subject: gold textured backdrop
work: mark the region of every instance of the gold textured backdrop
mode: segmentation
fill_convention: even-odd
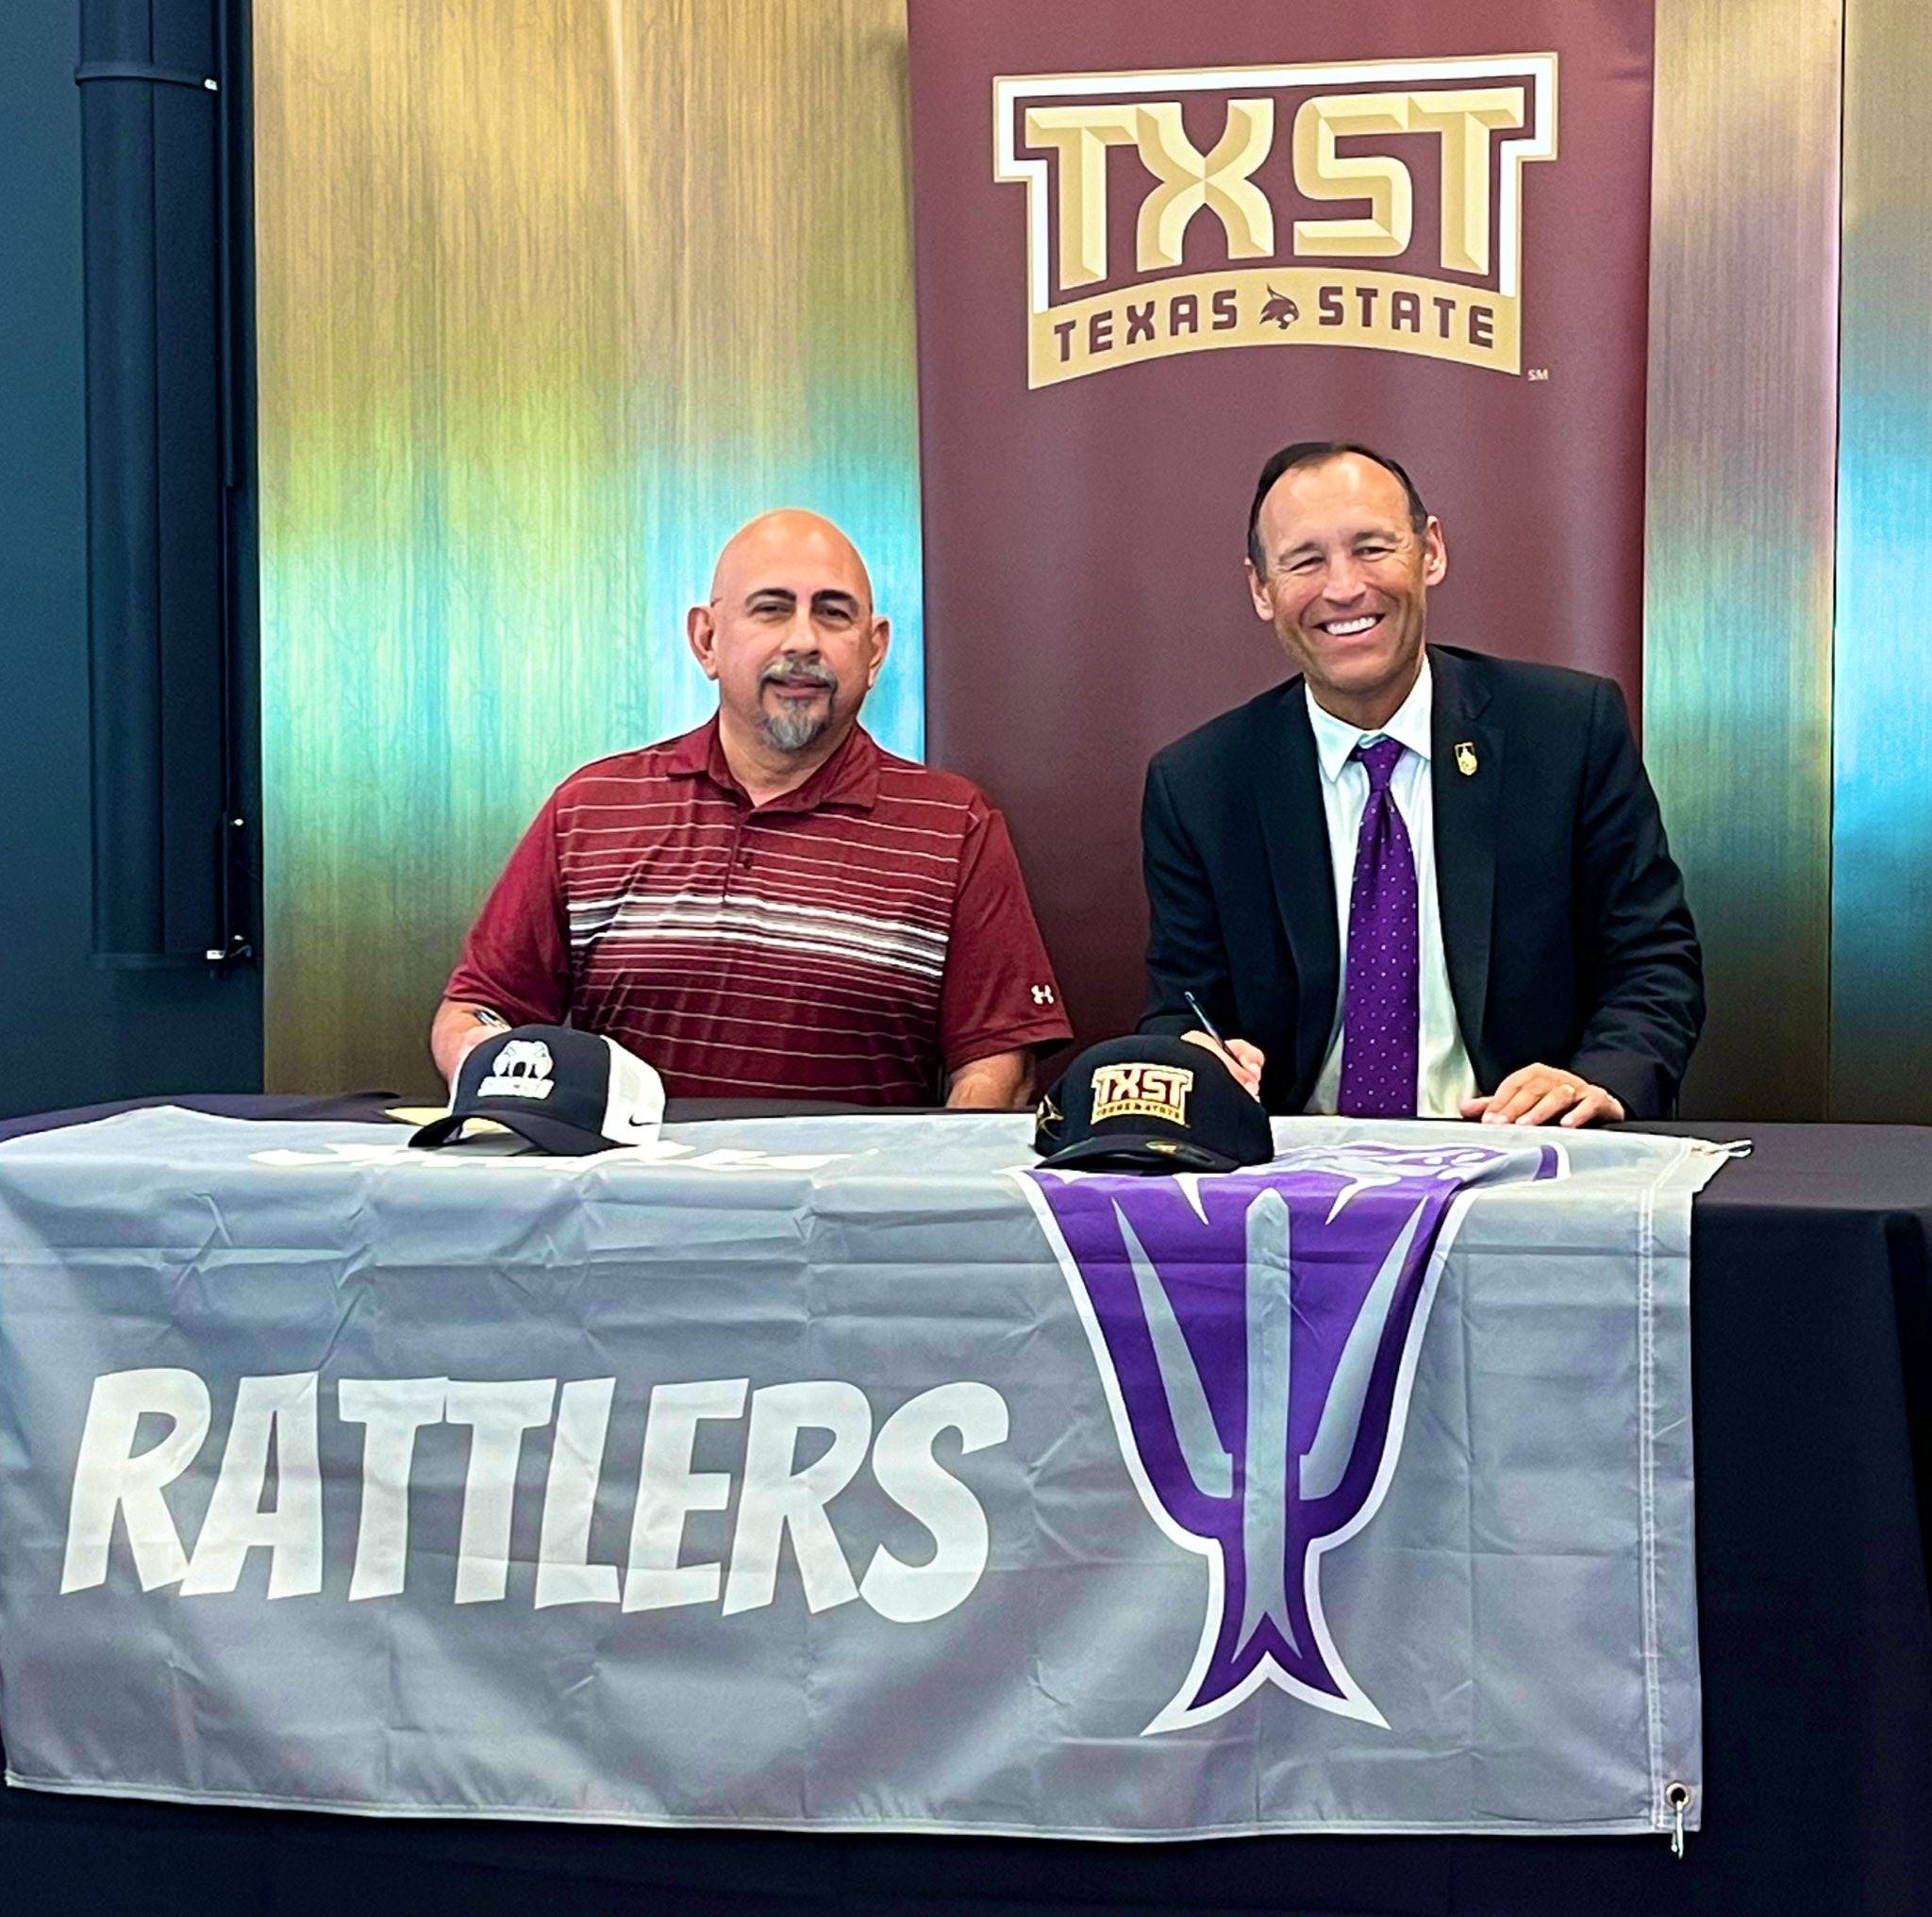
[[[1686,1114],[1769,1120],[1823,1117],[1830,1056],[1829,942],[1832,878],[1833,570],[1839,340],[1838,258],[1842,11],[1837,0],[1657,0],[1654,131],[1646,543],[1644,751],[1705,947],[1709,1019],[1683,1092]]]
[[[692,724],[709,701],[680,642],[681,616],[724,533],[760,507],[793,499],[844,519],[867,551],[899,648],[867,717],[891,745],[921,749],[920,586],[902,0],[255,0],[263,631],[268,1085],[431,1090],[422,1027],[477,897],[543,792],[580,759]],[[1904,0],[1657,0],[1645,690],[1646,749],[1706,939],[1713,1015],[1685,1095],[1687,1112],[1756,1118],[1924,1114],[1932,892],[1924,820],[1925,644],[1895,607],[1924,599],[1908,532],[1926,490],[1923,184],[1895,129],[1928,94],[1932,46]]]
[[[858,539],[897,641],[867,721],[894,750],[921,751],[923,691],[903,0],[256,0],[255,27],[260,451],[267,1086],[435,1089],[423,1041],[429,1012],[480,895],[545,792],[575,763],[696,723],[712,700],[683,645],[682,618],[725,533],[755,510],[791,502],[828,511]]]

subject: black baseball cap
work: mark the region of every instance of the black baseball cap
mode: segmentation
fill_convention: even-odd
[[[1228,1171],[1272,1159],[1274,1151],[1268,1116],[1261,1106],[1214,1054],[1177,1038],[1150,1036],[1115,1039],[1091,1047],[1076,1058],[1038,1106],[1034,1147],[1047,1165],[1142,1172]]]
[[[527,1024],[498,1034],[473,1048],[459,1067],[449,1112],[414,1132],[410,1143],[432,1148],[458,1140],[470,1120],[491,1120],[550,1154],[583,1155],[657,1140],[661,1125],[665,1095],[660,1078],[649,1065],[606,1037],[567,1027]]]

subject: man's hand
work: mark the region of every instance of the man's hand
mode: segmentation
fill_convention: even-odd
[[[439,1007],[431,1027],[430,1047],[433,1061],[452,1091],[462,1061],[476,1045],[509,1029],[508,1023],[490,1009],[465,1002],[444,1000]]]
[[[1007,1110],[1024,1109],[1032,1103],[1035,1076],[1034,1056],[1030,1050],[1012,1050],[973,1061],[953,1072],[948,1078],[945,1105],[950,1109]]]
[[[1478,1119],[1485,1124],[1545,1125],[1554,1121],[1566,1127],[1579,1127],[1592,1124],[1622,1121],[1625,1115],[1622,1103],[1608,1091],[1581,1078],[1577,1074],[1536,1062],[1509,1074],[1491,1094],[1464,1099],[1459,1108],[1463,1119]]]
[[[458,1070],[471,1052],[487,1040],[500,1035],[506,1027],[480,1023],[459,1035],[457,1064]]]
[[[1253,1097],[1260,1098],[1260,1080],[1266,1058],[1261,1049],[1248,1042],[1238,1038],[1220,1042],[1206,1032],[1196,1029],[1182,1034],[1184,1041],[1201,1046],[1218,1059]]]

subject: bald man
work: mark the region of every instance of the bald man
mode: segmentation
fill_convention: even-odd
[[[688,614],[688,643],[720,699],[714,718],[682,737],[596,761],[570,775],[544,805],[483,906],[431,1026],[431,1053],[449,1080],[473,1045],[505,1025],[566,1023],[608,1036],[658,1068],[671,1095],[1018,1109],[1031,1101],[1036,1056],[1072,1036],[1002,816],[969,781],[885,753],[857,722],[887,656],[890,635],[860,556],[840,529],[816,514],[786,509],[754,519],[724,545],[707,601]]]

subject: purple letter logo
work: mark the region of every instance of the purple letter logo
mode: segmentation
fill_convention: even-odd
[[[1265,1680],[1315,1706],[1380,1725],[1387,1722],[1343,1666],[1322,1609],[1319,1560],[1368,1524],[1384,1496],[1400,1451],[1413,1374],[1429,1308],[1471,1186],[1560,1176],[1567,1166],[1557,1145],[1458,1144],[1426,1149],[1348,1142],[1288,1150],[1264,1170],[1209,1177],[1036,1172],[1024,1175],[1095,1352],[1124,1459],[1150,1513],[1168,1535],[1209,1560],[1208,1612],[1191,1670],[1148,1732],[1199,1723],[1231,1709]]]

